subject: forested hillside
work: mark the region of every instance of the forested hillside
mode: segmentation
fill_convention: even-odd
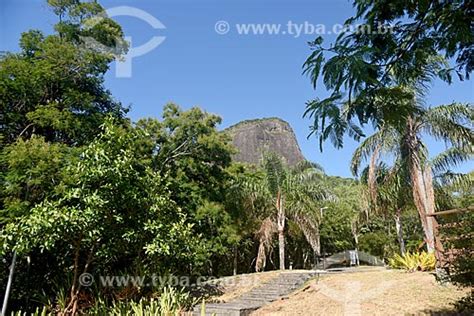
[[[8,311],[32,312],[37,309],[59,315],[129,313],[134,307],[170,316],[186,310],[206,295],[190,286],[201,277],[216,277],[281,269],[313,269],[323,258],[345,250],[361,250],[388,262],[395,257],[418,252],[434,260],[437,229],[433,223],[433,212],[472,205],[473,174],[454,173],[451,169],[473,159],[473,104],[457,103],[427,107],[422,98],[434,77],[451,75],[448,59],[459,49],[456,68],[459,74],[472,71],[472,62],[464,36],[452,37],[433,45],[436,36],[414,36],[405,53],[399,56],[397,38],[340,38],[328,51],[318,38],[312,45],[313,51],[303,67],[315,86],[320,76],[332,96],[308,101],[306,114],[314,120],[312,131],[322,144],[328,139],[341,148],[345,134],[360,142],[350,165],[355,178],[342,178],[325,173],[324,164],[305,160],[289,123],[277,118],[246,121],[221,132],[221,118],[199,107],[183,108],[173,103],[163,105],[162,116],[130,120],[127,108],[108,91],[104,78],[116,55],[84,46],[84,38],[92,38],[104,45],[119,47],[123,55],[128,49],[121,26],[108,16],[91,25],[91,19],[105,11],[97,1],[47,0],[48,5],[58,18],[51,34],[26,29],[19,40],[19,53],[8,52],[0,57],[0,246],[2,287],[13,279]],[[356,1],[359,18],[373,22],[403,16],[404,9],[379,13],[373,4],[387,1]],[[144,276],[145,283],[103,284],[104,276]],[[445,17],[441,24],[458,21],[444,2],[431,13]],[[429,155],[427,137],[444,143],[446,150],[438,155]],[[466,276],[473,258],[462,258],[460,285],[473,284]],[[156,283],[157,277],[185,277],[185,284]],[[372,122],[373,135],[364,135],[363,125]],[[447,50],[447,57],[437,53],[437,48]],[[422,22],[437,23],[430,15]],[[439,30],[438,24],[428,24],[429,29]],[[397,9],[406,2],[395,1]]]

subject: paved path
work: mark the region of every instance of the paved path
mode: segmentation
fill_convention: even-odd
[[[206,315],[227,316],[235,316],[248,315],[253,311],[267,304],[279,299],[287,297],[291,293],[300,288],[309,279],[317,275],[317,272],[313,271],[287,271],[281,273],[276,277],[259,286],[228,302],[222,303],[211,303],[205,305],[206,311]],[[197,316],[201,315],[201,304],[195,307],[193,315]]]

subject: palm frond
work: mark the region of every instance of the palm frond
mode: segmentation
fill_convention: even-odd
[[[256,234],[259,241],[259,245],[257,257],[256,262],[256,271],[258,272],[262,271],[265,267],[266,263],[266,257],[267,253],[271,250],[273,237],[277,231],[277,228],[275,222],[271,217],[266,217],[262,222],[259,229]]]
[[[474,109],[473,104],[453,103],[448,105],[443,105],[432,108],[426,111],[423,116],[423,123],[422,127],[427,133],[440,140],[448,141],[455,146],[459,147],[463,147],[471,145],[474,143]]]
[[[439,154],[431,160],[431,164],[433,171],[435,174],[448,171],[452,167],[457,166],[464,162],[471,160],[474,156],[474,152],[472,146],[467,146],[466,148],[452,147]]]
[[[265,171],[267,186],[270,192],[275,196],[280,189],[282,184],[286,178],[286,170],[282,160],[279,156],[274,153],[266,153],[263,157],[263,167]]]
[[[474,170],[466,174],[458,173],[454,173],[450,171],[441,174],[436,177],[436,178],[442,185],[451,187],[452,190],[468,189],[467,190],[474,188]]]
[[[292,173],[298,173],[303,172],[309,169],[314,169],[322,173],[324,173],[324,168],[319,164],[318,163],[306,160],[305,160],[303,161],[302,161],[297,164],[291,169]]]
[[[318,255],[320,255],[320,241],[319,224],[314,218],[309,216],[305,216],[302,214],[295,214],[292,218],[301,230],[314,252]]]
[[[372,155],[377,147],[382,152],[389,152],[391,148],[392,150],[397,142],[395,131],[386,129],[381,129],[365,139],[357,148],[354,153],[351,162],[351,170],[354,175],[357,176],[359,171],[360,166],[363,162],[368,160]]]
[[[321,100],[317,99],[310,101],[306,104],[306,110],[304,114],[304,117],[308,116],[313,119],[313,124],[310,128],[311,131],[307,138],[314,134],[319,136],[319,143],[320,151],[323,151],[322,143],[329,138],[336,148],[341,148],[343,144],[343,138],[348,126],[347,122],[339,107],[339,103],[343,96],[338,93],[335,93],[328,98]]]

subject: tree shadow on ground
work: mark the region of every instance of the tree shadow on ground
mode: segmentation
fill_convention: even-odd
[[[453,308],[433,309],[427,309],[423,310],[420,314],[424,315],[439,316],[445,316],[464,315],[473,315],[473,311],[463,311],[461,312],[457,310],[453,307]]]

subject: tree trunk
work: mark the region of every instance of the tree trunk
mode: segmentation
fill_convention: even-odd
[[[408,131],[407,139],[407,143],[409,150],[409,161],[410,173],[414,202],[419,214],[423,229],[428,252],[432,253],[435,249],[434,230],[434,224],[431,216],[427,216],[434,213],[434,194],[432,181],[431,168],[427,165],[423,171],[423,169],[419,154],[420,146],[421,146],[416,133],[416,123],[413,119],[409,119],[407,127]]]
[[[321,250],[320,237],[319,224],[315,233],[316,239],[315,247],[315,251],[317,256],[321,256]]]
[[[432,170],[430,165],[426,165],[423,174],[423,178],[425,185],[427,201],[427,215],[431,215],[435,213],[435,198],[433,185],[432,174]],[[435,217],[431,216],[427,216],[427,221],[429,229],[431,233],[432,239],[430,240],[430,244],[433,252],[436,248],[437,230]]]
[[[74,272],[73,281],[70,294],[70,298],[69,302],[64,311],[61,315],[70,315],[75,316],[78,312],[79,295],[82,284],[79,278],[79,270],[80,262],[79,258],[81,250],[80,249],[81,243],[81,239],[79,239],[76,244],[75,256],[74,261]],[[90,250],[83,268],[82,274],[87,273],[89,266],[92,261],[94,253],[95,245],[93,245]]]
[[[368,184],[370,199],[374,205],[375,209],[378,209],[377,192],[377,179],[376,170],[379,154],[380,149],[380,145],[378,145],[374,150],[374,151],[371,157],[369,166],[368,175]]]
[[[358,235],[357,231],[358,231],[357,223],[353,221],[351,224],[351,230],[354,240],[355,244],[355,248],[357,251],[358,247]]]
[[[434,252],[435,247],[434,236],[434,230],[432,218],[428,214],[434,213],[434,204],[430,202],[435,198],[428,195],[433,194],[429,187],[432,187],[431,174],[428,174],[431,170],[423,172],[418,162],[415,162],[412,170],[412,179],[413,193],[415,204],[419,214],[425,236],[425,240],[428,252]]]
[[[283,229],[278,231],[279,249],[279,269],[281,270],[285,270],[285,238]]]
[[[406,251],[405,247],[405,243],[404,241],[402,225],[401,220],[401,211],[402,210],[398,209],[395,216],[395,222],[397,234],[401,255],[404,255]]]
[[[264,270],[266,265],[266,251],[265,246],[263,242],[260,242],[259,244],[255,267],[256,272],[260,272]]]
[[[69,301],[64,310],[61,314],[64,315],[70,314],[74,316],[77,309],[77,304],[79,284],[78,280],[79,276],[79,267],[80,245],[80,239],[76,242],[75,249],[74,261],[73,270],[73,278],[72,285],[70,290],[70,294]]]
[[[282,196],[280,190],[277,195],[277,208],[278,212],[277,219],[278,237],[279,243],[279,266],[280,270],[285,270],[285,237],[284,233],[285,223],[285,216],[282,198]]]
[[[233,274],[234,276],[237,275],[238,258],[238,250],[237,246],[234,246],[234,251],[233,270]]]

